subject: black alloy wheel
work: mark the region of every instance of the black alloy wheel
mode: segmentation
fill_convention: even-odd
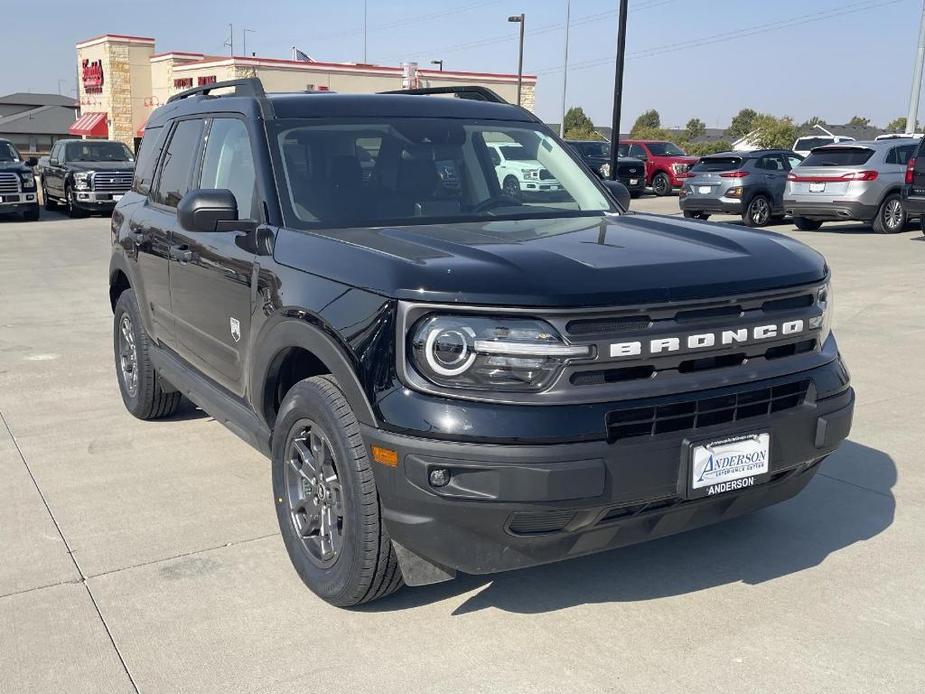
[[[769,200],[765,195],[759,194],[752,198],[743,214],[743,221],[746,226],[755,227],[764,227],[770,222],[772,215],[771,205]]]
[[[669,195],[672,191],[672,187],[670,178],[666,173],[660,172],[653,178],[652,185],[653,192],[658,196],[663,197]]]

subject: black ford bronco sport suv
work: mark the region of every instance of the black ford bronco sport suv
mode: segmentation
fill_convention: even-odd
[[[622,186],[599,181],[536,117],[477,88],[459,88],[457,99],[405,93],[362,95],[315,93],[266,95],[257,80],[242,80],[183,91],[153,113],[146,126],[133,185],[113,213],[110,281],[116,371],[125,405],[139,419],[164,417],[186,396],[272,459],[273,495],[284,543],[302,580],[323,599],[343,607],[382,597],[399,587],[541,564],[638,542],[734,517],[789,498],[802,489],[849,432],[855,398],[833,334],[830,273],[822,256],[786,236],[724,225],[626,212]],[[505,196],[487,150],[493,142],[517,143],[553,174],[564,190],[530,202]]]
[[[25,221],[37,221],[40,215],[39,206],[33,169],[37,164],[37,160],[33,157],[25,161],[13,144],[8,140],[0,139],[0,215],[4,215],[21,213]]]

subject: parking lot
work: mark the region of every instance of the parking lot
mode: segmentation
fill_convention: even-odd
[[[0,673],[0,692],[255,691],[450,691],[921,692],[925,687],[925,492],[920,415],[925,366],[920,354],[925,338],[925,237],[917,228],[895,235],[876,235],[858,225],[828,225],[818,232],[798,232],[789,223],[770,227],[806,242],[826,255],[836,278],[836,331],[859,397],[850,440],[826,462],[810,486],[793,500],[741,519],[642,545],[541,568],[404,590],[390,598],[353,611],[332,608],[309,592],[292,569],[277,531],[267,461],[218,423],[189,405],[168,421],[140,422],[125,412],[114,377],[111,314],[107,298],[109,219],[99,217],[77,220],[45,212],[38,223],[0,220]],[[677,197],[635,199],[635,210],[678,214]]]

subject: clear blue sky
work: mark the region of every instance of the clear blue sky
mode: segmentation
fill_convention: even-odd
[[[816,114],[835,124],[859,114],[881,124],[906,113],[922,0],[630,0],[624,111],[626,124],[647,108],[659,109],[664,126],[682,125],[693,115],[711,127],[728,125],[729,117],[744,106],[802,120]],[[4,36],[20,36],[22,41],[2,41],[0,94],[16,91],[58,91],[58,79],[67,80],[61,91],[73,91],[75,71],[75,41],[103,33],[147,35],[157,39],[157,49],[223,53],[228,23],[234,23],[236,48],[240,54],[241,28],[250,27],[246,47],[261,56],[288,57],[293,44],[320,60],[362,60],[363,1],[260,0],[256,2],[197,0],[81,0],[78,11],[73,0],[46,0],[40,4],[44,20],[35,16],[39,4],[1,0]],[[545,121],[559,121],[566,0],[391,0],[368,0],[368,61],[386,64],[442,58],[447,69],[516,72],[516,25],[506,23],[509,14],[527,13],[525,72],[539,74],[537,112]],[[617,0],[572,0],[568,105],[582,105],[597,124],[610,124]]]

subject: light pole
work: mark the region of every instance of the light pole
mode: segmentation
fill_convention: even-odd
[[[617,180],[617,165],[620,136],[620,128],[622,104],[623,77],[624,73],[628,0],[620,0],[617,48],[614,93],[611,143],[610,156],[610,167],[609,176],[610,180]]]
[[[228,38],[224,43],[224,45],[230,47],[230,55],[234,58],[234,45],[233,30],[233,26],[230,22],[228,25],[229,29],[229,33]]]
[[[562,115],[560,123],[560,137],[565,138],[565,122],[567,91],[568,58],[570,25],[570,0],[566,0],[565,46],[564,51],[563,81],[562,90],[562,98],[561,111]]]
[[[925,5],[923,9],[918,47],[909,104],[909,110],[906,123],[905,134],[914,134],[918,118],[919,102],[922,82],[923,62],[925,62]]]
[[[519,47],[518,70],[517,95],[517,106],[521,105],[522,82],[523,66],[524,32],[525,20],[525,13],[518,15],[508,17],[508,22],[519,23]]]
[[[242,51],[243,55],[247,58],[246,43],[246,37],[247,33],[255,33],[255,30],[250,29],[246,27],[242,29],[242,44],[243,42]]]
[[[437,60],[432,60],[429,62],[433,65],[438,65],[439,69],[439,71],[443,72],[443,67],[444,61],[441,59]]]

